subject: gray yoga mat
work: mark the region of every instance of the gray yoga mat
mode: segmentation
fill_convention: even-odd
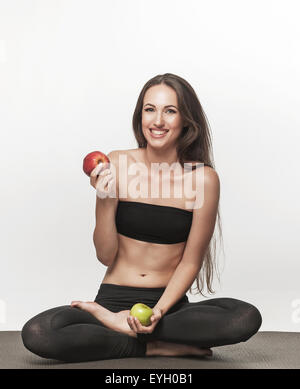
[[[300,332],[284,332],[260,331],[247,341],[235,344],[212,348],[213,354],[211,357],[200,358],[192,356],[178,357],[162,357],[158,356],[152,357],[115,359],[76,363],[68,363],[39,357],[27,350],[23,345],[20,331],[0,331],[0,369],[118,369],[300,369]]]

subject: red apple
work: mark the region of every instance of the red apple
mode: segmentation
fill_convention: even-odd
[[[100,162],[109,164],[110,162],[109,158],[103,153],[99,151],[95,151],[86,155],[83,161],[83,171],[89,176],[94,169]]]

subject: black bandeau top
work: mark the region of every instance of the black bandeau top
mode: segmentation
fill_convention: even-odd
[[[179,208],[168,206],[157,205],[132,201],[127,201],[119,200],[116,215],[116,225],[118,233],[134,239],[148,242],[164,244],[172,244],[186,241],[188,237],[192,222],[193,212]]]

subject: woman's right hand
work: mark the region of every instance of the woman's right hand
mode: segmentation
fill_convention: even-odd
[[[117,198],[116,191],[116,177],[115,170],[111,168],[110,163],[104,163],[100,162],[93,170],[90,175],[90,184],[96,189],[96,193],[99,198],[103,199],[107,197],[113,198]]]

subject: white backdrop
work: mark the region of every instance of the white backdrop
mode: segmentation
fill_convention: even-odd
[[[96,194],[82,170],[82,160],[89,151],[99,150],[106,152],[137,147],[131,124],[134,108],[142,86],[155,75],[170,72],[185,78],[194,87],[210,123],[216,168],[221,182],[220,205],[223,229],[224,253],[219,249],[218,261],[221,274],[221,284],[215,277],[214,288],[217,293],[206,298],[229,297],[246,300],[259,308],[263,317],[262,331],[300,331],[299,244],[300,189],[299,180],[299,120],[300,58],[298,49],[300,28],[298,18],[300,8],[297,0],[206,1],[194,0],[115,0],[103,1],[81,0],[1,0],[0,5],[0,31],[1,221],[0,330],[20,330],[26,321],[41,311],[77,300],[93,301],[107,268],[97,260],[93,243]],[[199,301],[205,297],[189,294],[190,301]]]

